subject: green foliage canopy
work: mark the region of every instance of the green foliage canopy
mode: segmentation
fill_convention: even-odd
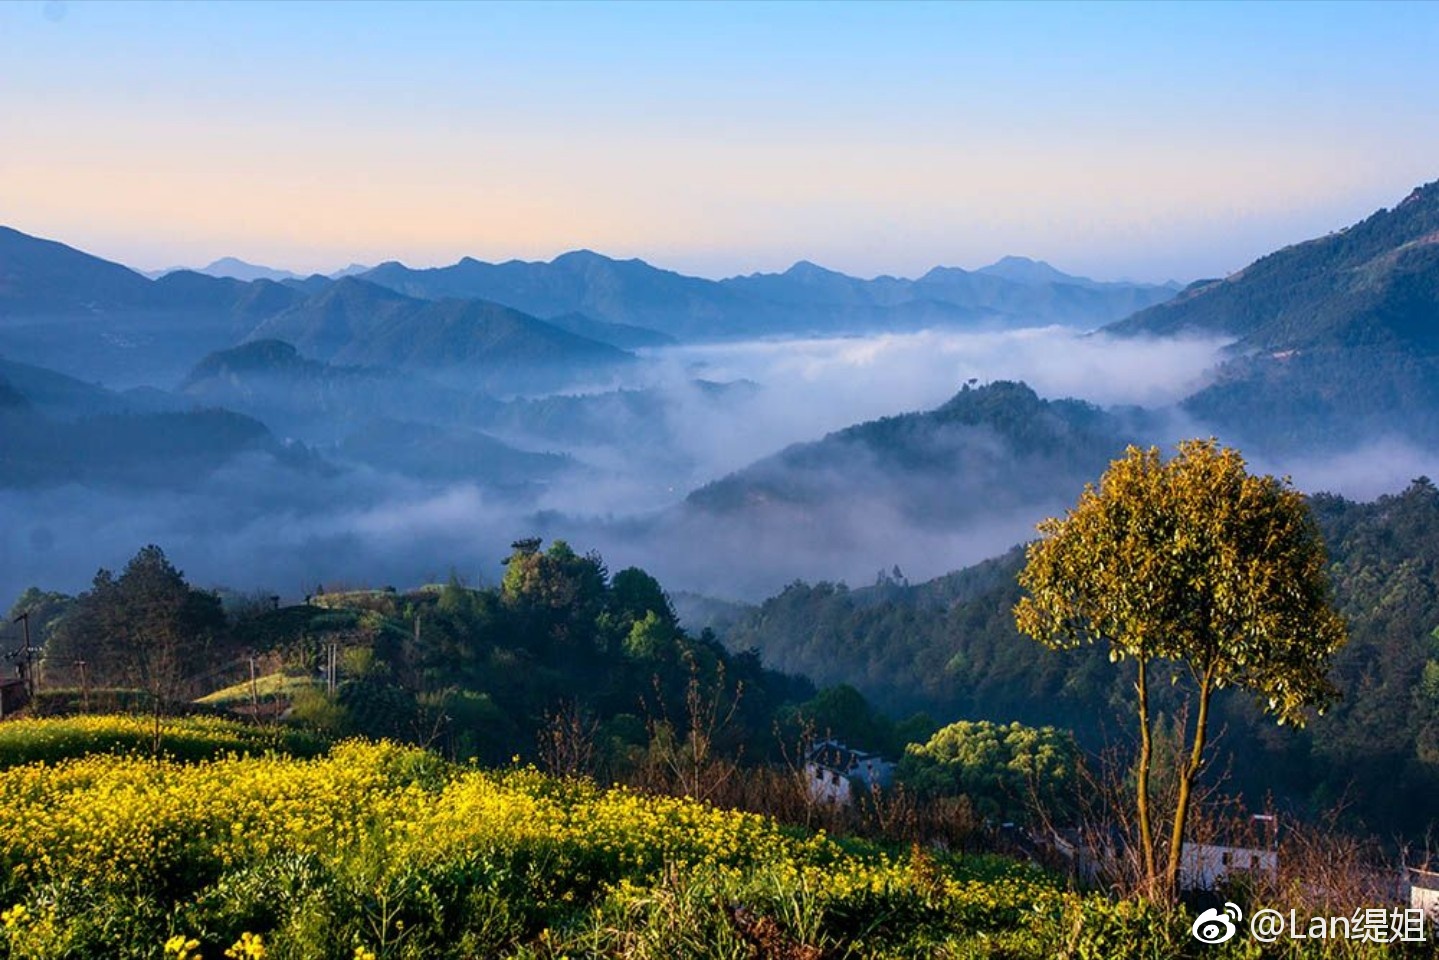
[[[1131,448],[1105,472],[1098,488],[1087,486],[1077,506],[1063,518],[1040,523],[1043,538],[1031,545],[1019,582],[1028,592],[1014,608],[1017,628],[1048,646],[1062,649],[1088,642],[1107,642],[1111,660],[1133,659],[1137,664],[1136,695],[1141,748],[1136,765],[1137,815],[1144,875],[1153,893],[1172,894],[1176,885],[1192,788],[1203,763],[1212,693],[1229,685],[1254,691],[1281,723],[1304,724],[1308,708],[1324,709],[1338,694],[1328,675],[1331,658],[1347,639],[1346,623],[1331,605],[1323,541],[1303,499],[1286,481],[1250,475],[1240,454],[1210,439],[1181,442],[1177,456],[1165,462],[1157,448]],[[1186,669],[1196,689],[1197,708],[1186,760],[1180,763],[1166,869],[1160,880],[1149,800],[1152,736],[1147,670],[1152,661],[1169,663],[1174,682]]]
[[[1079,751],[1071,733],[1050,727],[1034,728],[1015,722],[1006,725],[987,721],[960,721],[939,729],[927,742],[907,745],[897,776],[903,785],[924,797],[966,795],[978,811],[990,816],[1021,819],[1036,803],[1052,814],[1067,812],[1077,776]]]
[[[1304,724],[1307,709],[1327,707],[1337,693],[1327,676],[1330,659],[1348,638],[1343,618],[1331,607],[1324,546],[1302,496],[1285,481],[1247,474],[1241,454],[1210,439],[1181,442],[1177,457],[1165,463],[1157,449],[1130,448],[1063,519],[1049,519],[1039,526],[1044,538],[1031,545],[1020,583],[1029,592],[1014,609],[1020,630],[1054,648],[1096,641],[1108,642],[1111,659],[1156,658],[1187,666],[1196,681],[1215,689],[1236,686],[1256,691],[1282,723]]]

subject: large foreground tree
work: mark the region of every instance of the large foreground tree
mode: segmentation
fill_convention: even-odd
[[[1252,691],[1281,724],[1303,725],[1309,709],[1321,710],[1338,695],[1327,676],[1332,655],[1347,639],[1346,625],[1332,607],[1323,543],[1302,496],[1286,480],[1248,474],[1242,455],[1211,440],[1184,441],[1173,458],[1165,462],[1158,449],[1129,448],[1065,517],[1040,523],[1041,539],[1030,545],[1020,582],[1027,592],[1014,610],[1019,630],[1052,648],[1070,648],[1086,642],[1108,643],[1111,660],[1136,662],[1136,706],[1140,738],[1136,769],[1136,801],[1142,871],[1150,892],[1169,896],[1175,892],[1193,786],[1203,764],[1213,693],[1232,686]],[[1194,688],[1195,711],[1177,773],[1178,786],[1165,867],[1159,871],[1149,787],[1153,750],[1149,687],[1153,671],[1163,671],[1173,681],[1187,674]]]

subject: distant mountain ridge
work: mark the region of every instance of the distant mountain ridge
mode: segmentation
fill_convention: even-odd
[[[177,266],[153,271],[141,271],[143,275],[151,279],[159,279],[169,274],[185,271],[198,273],[213,277],[249,281],[265,279],[275,282],[302,281],[314,276],[335,280],[348,276],[357,275],[373,269],[369,266],[355,263],[326,274],[300,274],[284,269],[254,264],[232,256],[227,256],[215,260],[203,267],[194,268]]]
[[[110,381],[118,372],[132,383],[167,385],[179,379],[200,357],[247,340],[276,339],[291,343],[312,358],[366,366],[455,368],[469,366],[508,371],[520,380],[520,367],[606,368],[633,360],[626,351],[573,330],[649,345],[667,342],[661,334],[570,316],[553,325],[500,304],[473,300],[422,301],[350,276],[339,279],[260,276],[250,280],[180,269],[153,280],[124,267],[55,242],[0,227],[0,353],[33,365],[58,368],[85,379]]]
[[[861,280],[802,261],[781,274],[756,274],[713,281],[659,268],[637,259],[617,260],[589,250],[572,251],[547,262],[486,263],[467,257],[448,267],[413,269],[392,261],[368,270],[353,264],[331,276],[307,276],[226,256],[198,270],[178,269],[153,278],[58,243],[0,227],[0,318],[144,319],[146,337],[180,336],[199,346],[189,360],[242,339],[278,337],[323,360],[361,323],[351,308],[335,303],[305,307],[305,300],[335,295],[334,286],[358,280],[416,301],[481,301],[536,318],[553,318],[549,325],[582,339],[624,349],[681,341],[888,331],[938,325],[984,327],[1063,323],[1091,328],[1168,298],[1174,292],[1166,286],[1098,282],[1065,274],[1042,262],[1010,257],[976,271],[937,267],[917,280],[889,277]],[[483,313],[491,324],[502,319],[492,307],[450,307],[437,312],[471,329]],[[374,334],[399,305],[370,292],[363,307],[376,313],[362,323]],[[269,321],[282,328],[309,309],[315,330],[258,329]],[[41,348],[24,359],[48,360]],[[357,301],[352,286],[337,297]]]
[[[252,264],[234,257],[224,257],[194,271],[208,276],[248,281],[263,279],[277,282],[290,279],[302,279],[301,276],[290,271],[261,265]]]
[[[1134,287],[1142,289],[1163,289],[1177,292],[1183,286],[1174,281],[1158,284],[1150,284],[1125,281],[1097,281],[1087,277],[1071,275],[1063,272],[1044,261],[1037,261],[1027,257],[1008,255],[987,266],[979,268],[973,272],[1004,278],[1014,282],[1032,285],[1055,283],[1095,289],[1117,289],[1127,287]]]
[[[802,260],[781,274],[755,274],[712,281],[657,268],[641,260],[615,260],[588,250],[577,250],[544,262],[510,261],[489,264],[469,257],[447,267],[413,269],[396,262],[384,263],[362,278],[410,296],[432,299],[454,297],[487,299],[539,316],[579,313],[606,322],[646,327],[681,340],[728,338],[762,335],[859,332],[877,329],[908,329],[937,324],[954,325],[1061,323],[1095,327],[1171,297],[1174,285],[1103,283],[1064,274],[1049,265],[1012,257],[976,272],[939,267],[917,280],[884,276],[865,281]]]

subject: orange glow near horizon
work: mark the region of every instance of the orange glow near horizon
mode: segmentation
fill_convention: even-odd
[[[1183,20],[1218,30],[1197,7],[1133,13],[1118,5],[1076,10],[853,7],[805,46],[817,8],[755,6],[755,24],[721,9],[564,6],[537,11],[505,5],[104,5],[79,5],[54,23],[16,5],[0,10],[0,56],[14,66],[0,105],[6,143],[0,154],[0,222],[145,269],[198,264],[226,255],[301,271],[394,259],[430,266],[462,257],[544,259],[579,246],[709,276],[783,268],[802,258],[860,275],[920,273],[937,264],[974,267],[1007,254],[1029,255],[1096,276],[1159,280],[1227,272],[1274,247],[1336,228],[1396,200],[1439,170],[1439,123],[1418,123],[1415,111],[1436,113],[1430,97],[1404,111],[1395,95],[1359,111],[1360,92],[1334,81],[1328,107],[1320,85],[1253,87],[1264,71],[1328,64],[1340,29],[1368,23],[1359,7],[1330,10],[1334,35],[1315,29],[1291,50],[1258,48],[1226,80],[1203,58],[1221,45],[1229,59],[1254,18],[1296,23],[1284,10],[1231,11],[1233,35],[1196,36],[1194,52],[1144,47],[1135,31],[1162,45]],[[1069,21],[1076,47],[1014,33],[1011,64],[977,43],[962,57],[940,27],[1006,36],[1049,16]],[[707,42],[688,21],[744,34],[744,47]],[[1415,50],[1438,19],[1415,11]],[[1397,56],[1392,24],[1371,38]],[[908,41],[903,58],[871,35]],[[849,70],[861,53],[877,59],[871,72]]]

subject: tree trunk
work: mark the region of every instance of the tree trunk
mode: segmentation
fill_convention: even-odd
[[[1207,732],[1207,717],[1212,688],[1211,674],[1207,670],[1200,682],[1198,715],[1189,759],[1181,769],[1165,879],[1165,891],[1171,897],[1177,894],[1179,869],[1181,863],[1185,828],[1192,794],[1192,787],[1202,764]]]
[[[1152,754],[1151,725],[1148,700],[1146,660],[1143,656],[1137,657],[1138,673],[1136,684],[1140,730],[1140,750],[1136,769],[1137,795],[1137,811],[1139,822],[1144,889],[1146,895],[1152,895],[1157,875],[1150,806],[1150,774]]]

